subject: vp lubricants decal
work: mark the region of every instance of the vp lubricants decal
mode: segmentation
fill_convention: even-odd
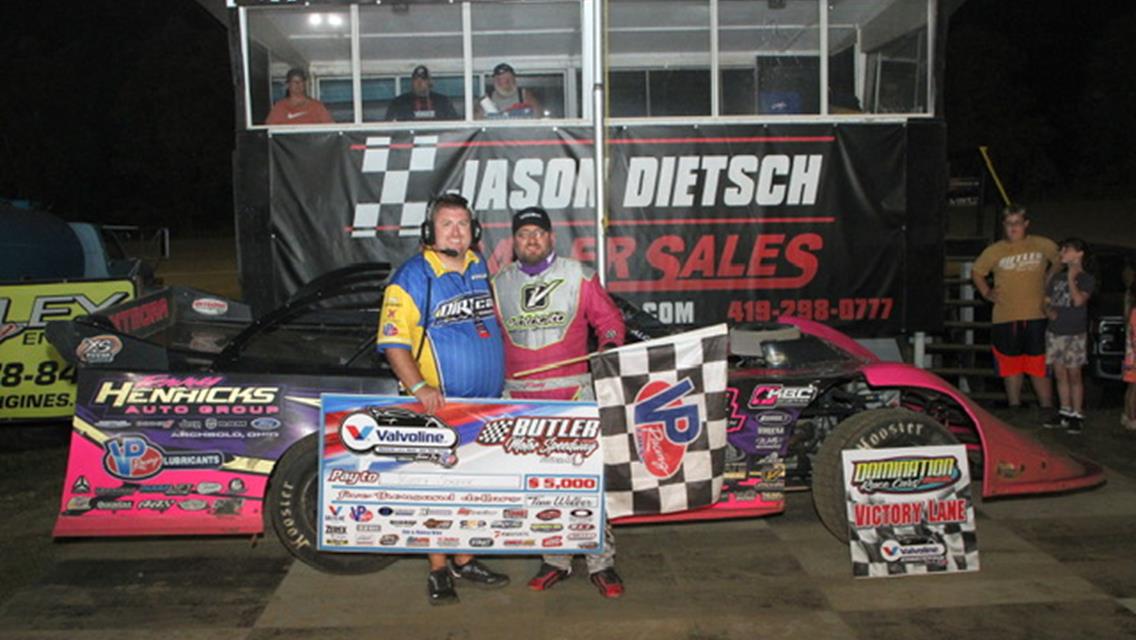
[[[142,435],[123,435],[106,441],[103,446],[105,453],[103,460],[104,469],[112,476],[126,480],[138,480],[151,477],[164,470],[173,469],[194,469],[219,468],[224,462],[224,454],[219,452],[199,451],[180,453],[167,453]]]
[[[599,419],[587,418],[546,418],[522,416],[494,420],[486,424],[479,433],[476,442],[485,446],[500,446],[505,452],[515,455],[531,455],[546,457],[557,455],[566,456],[576,465],[580,465],[599,448],[600,424]]]
[[[934,457],[913,456],[907,457],[859,462],[854,463],[851,483],[863,494],[881,493],[908,493],[931,492],[954,484],[959,480],[961,473],[954,457]]]
[[[458,435],[437,418],[396,408],[369,407],[364,411],[350,414],[340,423],[338,431],[343,444],[352,451],[409,460],[425,460],[447,467],[457,464],[456,450],[458,443]]]
[[[684,397],[695,388],[688,377],[676,384],[672,385],[659,381],[650,382],[641,389],[635,399],[634,410],[634,442],[640,459],[650,474],[659,478],[668,478],[674,475],[681,465],[688,444],[696,439],[702,430],[697,406],[682,403]]]

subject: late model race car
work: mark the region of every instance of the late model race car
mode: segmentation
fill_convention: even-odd
[[[270,525],[297,558],[327,572],[358,573],[384,568],[394,556],[326,553],[316,549],[320,393],[397,394],[395,379],[374,347],[376,314],[390,265],[365,263],[330,273],[303,287],[282,307],[256,320],[244,304],[188,288],[171,288],[88,316],[48,325],[47,334],[55,348],[79,367],[78,397],[61,509],[53,534],[59,537],[212,534],[258,534]],[[820,520],[841,541],[848,537],[840,459],[842,449],[964,443],[974,478],[985,498],[1075,490],[1100,484],[1105,478],[1098,465],[1050,450],[980,407],[941,378],[907,364],[884,362],[846,335],[822,324],[786,317],[778,324],[733,327],[730,336],[728,450],[722,499],[713,506],[660,516],[628,517],[615,523],[713,519],[772,515],[784,510],[784,490],[810,486]],[[621,302],[631,335],[643,339],[675,330]]]

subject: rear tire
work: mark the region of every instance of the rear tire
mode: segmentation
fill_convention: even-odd
[[[884,409],[861,412],[842,421],[823,442],[816,458],[812,486],[814,506],[824,526],[839,540],[846,543],[849,538],[847,509],[841,452],[846,449],[874,449],[958,444],[957,439],[943,426],[929,416],[903,409]],[[915,433],[908,433],[908,429],[896,429],[896,425],[913,425]]]
[[[294,444],[277,463],[267,493],[266,508],[276,534],[291,554],[301,561],[323,572],[343,575],[373,573],[382,570],[397,560],[397,556],[390,555],[320,552],[317,548],[319,465],[318,434],[312,434]]]

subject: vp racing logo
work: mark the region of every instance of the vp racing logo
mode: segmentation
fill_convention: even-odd
[[[906,494],[931,492],[954,485],[961,477],[957,459],[952,456],[931,457],[925,456],[906,456],[895,458],[853,462],[852,484],[863,494]]]
[[[348,449],[357,453],[370,453],[378,456],[391,457],[404,461],[429,461],[448,468],[457,464],[458,434],[437,418],[398,408],[380,407],[369,407],[365,410],[349,414],[338,427],[341,440]]]
[[[168,453],[142,435],[124,435],[105,441],[104,448],[103,467],[110,475],[125,480],[138,480],[153,477],[164,469],[193,469],[220,468],[224,462],[224,454],[220,452],[200,451],[189,453]]]
[[[638,456],[650,474],[661,479],[671,478],[682,464],[687,448],[701,433],[702,427],[697,406],[683,402],[695,386],[688,377],[675,384],[669,384],[663,381],[652,381],[640,389],[636,396],[633,408],[634,425],[633,430],[634,440]]]

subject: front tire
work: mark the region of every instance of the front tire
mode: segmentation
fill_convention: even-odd
[[[839,540],[846,543],[849,538],[847,507],[843,474],[842,451],[848,449],[874,449],[958,444],[957,439],[943,426],[929,416],[903,409],[881,409],[861,412],[842,421],[824,440],[816,457],[812,487],[814,506],[824,526]]]
[[[398,558],[392,555],[320,552],[317,548],[319,464],[318,434],[312,434],[293,445],[277,463],[267,492],[266,509],[276,534],[291,554],[301,561],[323,572],[344,575],[372,573],[384,569]]]

